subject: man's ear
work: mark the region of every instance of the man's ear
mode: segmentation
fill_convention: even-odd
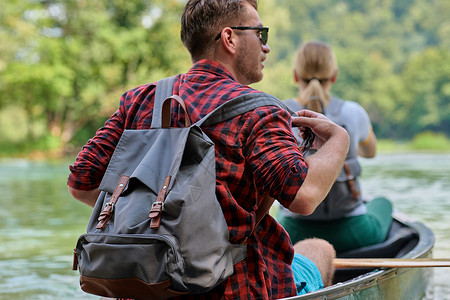
[[[221,43],[225,50],[231,54],[234,54],[236,51],[236,40],[237,36],[236,36],[231,28],[227,27],[226,27],[222,30],[221,35],[219,42]]]

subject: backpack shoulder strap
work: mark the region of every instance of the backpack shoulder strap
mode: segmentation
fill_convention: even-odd
[[[289,112],[291,115],[296,116],[296,114],[277,98],[269,94],[259,92],[261,93],[252,93],[239,96],[226,102],[207,115],[195,124],[199,126],[207,126],[219,123],[230,119],[255,109],[262,106],[276,106]],[[262,220],[269,211],[275,199],[266,195],[256,212],[256,223],[255,227],[257,227]],[[246,244],[247,239],[244,240],[243,244]],[[250,235],[255,231],[253,229]]]
[[[164,100],[172,95],[173,91],[173,86],[176,75],[171,77],[163,78],[157,82],[156,87],[154,101],[154,106],[152,116],[151,128],[162,128],[162,107]]]
[[[332,97],[330,102],[328,106],[326,107],[324,115],[336,116],[339,115],[340,112],[344,104],[344,100],[341,99],[336,97]]]
[[[255,109],[259,107],[266,106],[276,106],[285,110],[289,112],[290,114],[295,116],[296,114],[277,98],[269,94],[260,92],[258,93],[251,93],[239,96],[228,101],[223,104],[210,113],[200,120],[195,123],[196,125],[201,126],[208,126],[222,122],[230,119]]]

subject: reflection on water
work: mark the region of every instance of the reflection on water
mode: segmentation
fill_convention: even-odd
[[[90,213],[91,208],[71,198],[67,191],[66,180],[68,173],[68,162],[31,162],[24,160],[2,160],[0,164],[0,233],[0,299],[99,299],[99,297],[85,294],[79,288],[77,272],[71,270],[72,262],[72,251],[79,235],[84,232]],[[434,231],[436,238],[434,257],[450,257],[450,227],[447,214],[450,210],[450,155],[435,155],[403,154],[388,155],[384,154],[370,160],[363,160],[363,177],[362,181],[363,195],[368,198],[383,195],[391,199],[397,209],[424,223]],[[449,299],[450,291],[450,268],[435,269],[435,299]]]
[[[375,158],[362,160],[363,168],[362,184],[363,196],[370,199],[376,196],[384,195],[394,202],[394,208],[425,224],[434,232],[436,240],[433,252],[433,258],[450,258],[450,224],[448,215],[450,211],[450,154],[386,154],[379,155]],[[450,299],[450,268],[434,268],[434,299]]]
[[[63,162],[51,163],[39,163],[22,160],[8,160],[0,162],[0,190],[2,195],[0,202],[0,299],[98,299],[99,297],[88,295],[82,292],[78,283],[78,275],[75,271],[71,271],[72,259],[71,253],[77,238],[84,230],[90,213],[89,207],[75,201],[69,196],[65,182],[68,174],[68,163]]]

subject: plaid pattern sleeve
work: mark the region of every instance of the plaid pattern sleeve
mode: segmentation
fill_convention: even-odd
[[[73,188],[81,190],[91,190],[98,187],[108,164],[110,158],[117,144],[123,130],[121,126],[121,115],[119,109],[107,122],[104,127],[100,128],[97,132],[94,138],[90,139],[78,154],[76,159],[73,165],[69,166],[70,172],[67,184]]]
[[[216,158],[216,192],[227,222],[232,243],[241,243],[247,236],[248,250],[246,259],[235,265],[235,272],[221,285],[205,295],[186,296],[181,299],[274,299],[296,295],[296,288],[293,279],[291,264],[293,257],[293,249],[288,234],[271,216],[266,216],[255,229],[255,214],[263,195],[268,194],[276,198],[283,206],[288,207],[294,198],[306,175],[307,168],[290,127],[290,116],[282,109],[272,106],[259,108],[230,120],[203,129],[215,144]],[[71,173],[68,180],[70,186],[80,189],[91,189],[97,187],[124,128],[139,129],[150,129],[153,106],[154,84],[148,84],[126,92],[121,98],[119,109],[105,124],[80,152],[74,164],[70,167]],[[259,91],[237,83],[232,75],[219,64],[212,61],[202,60],[193,66],[188,73],[179,75],[174,85],[174,93],[180,95],[186,103],[191,121],[195,122],[223,103],[237,96]],[[184,120],[180,108],[175,104],[172,110],[172,125],[183,126]],[[250,235],[254,227],[254,233]]]
[[[83,190],[91,190],[98,187],[105,172],[109,161],[119,140],[124,129],[149,129],[151,124],[151,114],[153,110],[153,104],[152,100],[154,95],[155,84],[146,84],[138,87],[123,94],[120,99],[119,108],[106,122],[104,126],[97,130],[96,135],[91,139],[87,143],[78,154],[74,163],[69,168],[70,172],[67,184],[73,188]]]

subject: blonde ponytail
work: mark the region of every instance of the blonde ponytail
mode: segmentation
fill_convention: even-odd
[[[323,88],[318,79],[311,79],[307,87],[300,92],[300,96],[303,101],[305,109],[306,108],[320,113],[324,113],[324,103],[329,104],[329,96]]]
[[[300,94],[301,101],[305,108],[313,110],[317,112],[324,113],[323,108],[327,106],[330,101],[331,97],[329,93],[329,89],[327,85],[331,84],[330,79],[337,73],[337,64],[335,55],[332,49],[327,43],[319,41],[312,41],[302,45],[299,49],[297,53],[294,70],[298,79],[303,81],[307,84],[306,88],[301,89]]]

